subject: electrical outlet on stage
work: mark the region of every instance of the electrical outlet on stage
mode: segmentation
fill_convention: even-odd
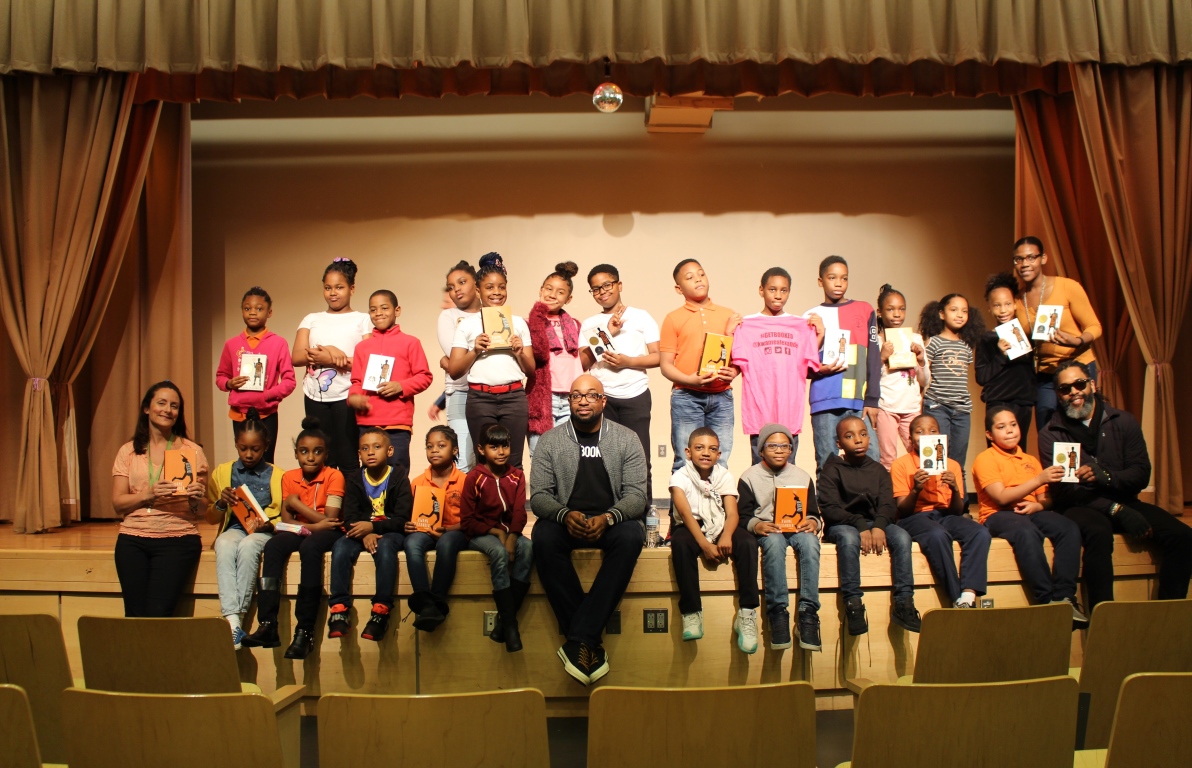
[[[483,612],[483,624],[482,633],[485,637],[490,636],[494,628],[497,615],[497,611],[487,610]]]
[[[994,599],[990,597],[981,597],[980,600],[980,608],[994,608]]]
[[[643,633],[667,633],[668,629],[668,609],[645,609],[643,612]]]

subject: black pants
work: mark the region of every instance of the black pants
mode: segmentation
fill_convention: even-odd
[[[1192,529],[1159,507],[1136,501],[1128,505],[1142,514],[1152,526],[1153,534],[1145,543],[1152,545],[1160,552],[1160,561],[1157,599],[1183,599],[1187,597],[1190,577],[1192,577]],[[1116,518],[1088,508],[1075,508],[1064,511],[1064,515],[1080,526],[1083,546],[1083,575],[1087,590],[1090,613],[1097,603],[1114,600],[1112,555],[1114,533],[1125,533],[1124,529]]]
[[[202,551],[201,536],[191,535],[160,538],[152,538],[121,533],[117,538],[114,555],[127,617],[171,617],[183,590],[194,574]]]
[[[359,436],[355,412],[348,404],[346,400],[334,401],[318,401],[304,397],[306,416],[319,418],[320,427],[328,436],[328,455],[326,464],[345,473],[359,468],[358,454]]]
[[[606,398],[604,416],[612,421],[628,428],[637,434],[645,455],[647,470],[646,488],[648,505],[653,503],[651,456],[650,443],[651,439],[650,432],[652,400],[651,393],[648,389],[640,395],[626,399]]]
[[[996,406],[1009,408],[1015,414],[1017,422],[1020,428],[1020,438],[1019,445],[1025,453],[1027,449],[1028,436],[1035,408],[1035,403],[1008,402],[1002,401],[986,402],[986,413]],[[986,439],[987,447],[993,443]],[[1047,424],[1039,424],[1040,429]]]
[[[278,433],[278,415],[276,412],[261,419],[268,435],[268,444],[263,455],[263,460],[268,463],[275,463],[275,451]],[[240,434],[244,429],[246,421],[233,421],[233,426],[234,438]]]
[[[694,613],[702,609],[699,579],[699,564],[701,550],[693,534],[683,524],[675,524],[672,529],[671,540],[672,562],[679,588],[679,609],[682,614]],[[757,538],[741,526],[733,531],[731,559],[737,583],[740,608],[757,608],[759,604],[758,575],[759,543]]]
[[[342,531],[334,529],[318,531],[306,536],[285,532],[275,533],[263,550],[262,563],[262,577],[282,579],[290,556],[295,552],[300,554],[301,572],[294,615],[296,629],[313,630],[322,591],[324,556],[343,535]],[[262,613],[258,617],[259,621],[277,622],[277,615],[267,616]]]
[[[468,393],[465,408],[465,415],[473,444],[477,446],[480,430],[490,423],[498,423],[510,432],[510,465],[522,469],[522,459],[528,427],[528,405],[524,389],[506,393],[494,394],[472,389]]]
[[[540,580],[560,627],[560,633],[569,640],[583,643],[591,647],[599,647],[606,623],[619,603],[630,581],[644,542],[643,527],[635,521],[627,521],[608,528],[600,540],[591,544],[572,537],[564,526],[549,518],[538,518],[531,533],[535,561]],[[585,594],[571,559],[572,550],[597,547],[603,551],[603,560],[590,590]]]

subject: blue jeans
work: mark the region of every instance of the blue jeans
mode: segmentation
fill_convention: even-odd
[[[758,444],[759,435],[749,435],[749,441],[751,453],[751,464],[757,464],[761,462],[760,450]],[[792,449],[788,457],[788,463],[794,465],[799,444],[799,434],[793,434]]]
[[[344,536],[336,541],[332,547],[330,593],[329,605],[341,604],[349,608],[352,604],[351,588],[354,567],[364,547],[363,540]],[[398,552],[403,548],[404,534],[392,532],[383,534],[378,541],[376,551],[373,555],[376,571],[376,591],[372,601],[392,608],[398,573]]]
[[[795,551],[798,569],[798,611],[818,611],[820,605],[818,588],[820,559],[820,545],[818,537],[812,533],[795,533],[787,534],[776,532],[758,538],[762,554],[762,564],[764,591],[767,612],[780,608],[787,609],[789,602],[786,569],[786,549],[788,545]]]
[[[934,417],[938,424],[940,433],[948,436],[948,458],[957,462],[963,471],[966,463],[971,421],[971,412],[964,411],[924,398],[922,414]]]
[[[496,535],[488,534],[470,539],[469,549],[482,552],[488,556],[493,590],[497,591],[509,588],[512,580],[529,583],[532,570],[532,547],[530,538],[521,534],[517,538],[514,562],[510,564],[507,550]]]
[[[468,542],[466,534],[459,530],[445,531],[437,540],[423,531],[405,535],[404,548],[411,589],[415,592],[429,592],[442,599],[447,596],[455,575],[459,550],[466,549]],[[426,552],[433,549],[435,553],[435,564],[432,582],[428,574],[426,563]]]
[[[1037,397],[1035,411],[1037,429],[1041,431],[1047,426],[1058,407],[1058,402],[1054,387],[1054,373],[1038,373],[1037,378]],[[1097,381],[1097,371],[1096,361],[1087,364],[1092,380]]]
[[[862,410],[848,409],[834,409],[811,414],[814,447],[817,467],[822,468],[830,456],[838,455],[839,449],[837,443],[836,430],[838,423],[847,417],[854,416],[863,419],[871,437],[867,455],[875,461],[880,461],[880,449],[875,428],[864,415]]]
[[[852,525],[835,525],[828,528],[824,536],[824,540],[835,544],[841,593],[845,599],[863,597],[860,580],[860,532]],[[912,539],[908,532],[896,525],[889,525],[885,532],[892,571],[893,597],[897,599],[913,597],[913,573],[911,557]]]
[[[271,533],[256,533],[249,535],[242,527],[237,526],[227,529],[217,537],[214,544],[216,560],[218,590],[222,616],[228,616],[241,614],[248,611],[254,592],[263,550],[272,537]]]
[[[465,412],[468,390],[448,394],[446,412],[448,425],[456,432],[459,450],[456,465],[462,472],[467,473],[472,468],[475,457]]]
[[[709,427],[716,431],[721,451],[719,463],[727,468],[727,463],[731,454],[735,421],[733,394],[731,389],[718,393],[709,393],[676,387],[671,390],[670,406],[671,424],[671,442],[673,453],[672,471],[677,470],[685,464],[685,451],[691,433],[701,427]]]
[[[552,393],[552,414],[553,426],[557,426],[570,419],[570,406],[567,393]],[[539,439],[542,435],[534,433],[528,433],[527,436],[531,460]]]

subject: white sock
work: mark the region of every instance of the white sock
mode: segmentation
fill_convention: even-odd
[[[957,604],[962,605],[973,605],[976,601],[976,597],[974,593],[965,591],[957,601]]]
[[[223,617],[228,621],[230,625],[233,630],[238,629],[242,629],[241,620],[239,614],[234,614]]]

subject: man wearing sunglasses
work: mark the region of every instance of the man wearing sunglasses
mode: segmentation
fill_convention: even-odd
[[[531,507],[537,518],[531,533],[539,577],[566,641],[557,652],[568,674],[587,686],[610,671],[602,640],[604,629],[630,581],[646,535],[642,518],[646,505],[646,460],[639,438],[631,429],[604,418],[605,394],[602,384],[593,376],[587,373],[575,379],[568,394],[571,418],[541,435],[531,467]],[[600,569],[586,595],[570,558],[575,549],[601,549],[603,554]]]
[[[1084,550],[1083,570],[1091,612],[1096,603],[1113,599],[1112,534],[1122,533],[1151,542],[1160,553],[1158,599],[1181,599],[1187,597],[1192,568],[1192,529],[1159,507],[1139,501],[1137,494],[1148,485],[1152,467],[1142,430],[1132,414],[1108,406],[1097,394],[1097,387],[1088,367],[1081,362],[1069,361],[1060,365],[1053,379],[1059,408],[1039,434],[1040,454],[1045,464],[1050,464],[1055,442],[1075,442],[1081,444],[1077,483],[1055,483],[1048,486],[1057,509],[1080,525]]]

